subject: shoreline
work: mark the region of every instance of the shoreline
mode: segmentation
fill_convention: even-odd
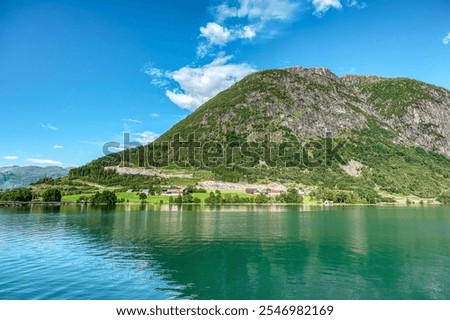
[[[0,208],[12,208],[29,207],[36,206],[45,207],[66,206],[74,204],[75,203],[69,202],[35,202],[31,201],[31,202],[10,201],[9,201],[1,201],[0,204]]]
[[[231,203],[217,204],[195,203],[171,203],[173,204],[166,203],[162,204],[153,202],[129,202],[125,203],[121,202],[122,203],[116,203],[115,206],[125,206],[129,205],[138,206],[154,206],[164,207],[183,206],[222,207],[233,207],[238,206],[247,207],[251,206],[268,207],[274,206],[281,207],[279,206],[288,207],[298,206],[307,207],[321,207],[325,208],[342,207],[419,207],[440,206],[444,206],[447,204],[437,203],[427,203],[421,204],[417,203],[413,204],[395,203],[383,203],[371,204],[357,203],[353,204],[337,203],[330,205],[307,203]],[[63,202],[16,202],[0,201],[0,208],[20,208],[37,206],[38,207],[48,207],[71,206],[94,206],[89,203]],[[96,207],[107,207],[107,205],[96,205]]]

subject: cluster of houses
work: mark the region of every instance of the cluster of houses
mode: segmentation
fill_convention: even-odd
[[[268,188],[263,188],[265,189],[260,190],[256,188],[246,188],[244,193],[251,195],[255,195],[259,194],[269,196],[279,196],[287,191]],[[184,190],[182,189],[164,189],[161,191],[161,195],[166,196],[176,196],[183,195]],[[146,195],[150,195],[150,190],[148,189],[143,189],[138,193],[142,193]],[[302,190],[298,190],[299,195],[305,195],[305,192]],[[130,193],[134,191],[131,189],[126,192]]]
[[[176,196],[183,195],[183,189],[164,189],[162,190],[161,191],[161,195],[166,196]],[[150,195],[150,190],[148,189],[144,189],[140,191],[139,194],[144,194],[148,196]],[[131,193],[134,191],[131,189],[126,192]]]
[[[176,196],[183,195],[183,191],[185,190],[179,189],[164,189],[161,191],[161,195],[168,196]]]
[[[246,189],[245,190],[246,194],[257,195],[255,194],[260,194],[268,196],[278,196],[286,192],[284,190],[280,190],[268,188],[263,188],[265,189],[260,190],[256,188],[248,188]],[[304,195],[306,193],[302,190],[298,190],[298,194],[300,195]]]
[[[255,195],[260,194],[270,196],[278,196],[285,192],[281,190],[279,190],[267,188],[260,190],[256,188],[249,188],[245,189],[246,194]]]

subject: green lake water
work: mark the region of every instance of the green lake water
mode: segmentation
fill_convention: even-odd
[[[290,206],[248,206],[213,208],[203,206],[143,207],[129,205],[108,209],[73,206],[57,208],[0,209],[0,299],[450,299],[450,207],[344,207],[314,208]]]

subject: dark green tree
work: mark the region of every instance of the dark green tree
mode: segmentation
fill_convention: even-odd
[[[208,196],[205,200],[204,199],[205,203],[210,204],[215,204],[217,203],[216,194],[215,196],[214,192],[210,192],[209,197]]]
[[[51,188],[46,190],[45,190],[43,194],[42,195],[42,200],[45,202],[60,202],[62,198],[62,195],[60,190],[56,188]]]
[[[4,201],[14,201],[27,202],[32,201],[33,195],[30,189],[26,188],[16,188],[5,192],[1,194],[1,200]]]
[[[283,202],[284,203],[289,203],[293,204],[298,203],[303,203],[303,198],[300,194],[299,196],[297,189],[293,188],[289,188],[286,193],[281,194],[279,197],[279,201]]]
[[[106,190],[102,192],[98,192],[91,198],[91,202],[95,205],[106,205],[111,206],[115,205],[117,201],[117,197],[115,193],[111,191]]]
[[[262,194],[260,194],[255,197],[255,203],[259,204],[268,203],[270,202],[270,197],[268,197]]]
[[[450,204],[450,192],[444,192],[446,193],[442,193],[437,197],[437,201],[438,201],[444,204]]]

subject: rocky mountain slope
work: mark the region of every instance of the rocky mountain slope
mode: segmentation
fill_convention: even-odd
[[[402,78],[391,79],[371,76],[345,76],[340,78],[327,69],[294,67],[280,70],[268,70],[252,74],[209,101],[158,139],[158,141],[169,141],[175,133],[188,134],[196,131],[200,140],[206,138],[220,140],[230,131],[246,137],[247,141],[256,140],[259,134],[269,132],[275,141],[288,132],[300,138],[324,136],[327,131],[337,135],[349,130],[368,128],[368,121],[373,118],[383,128],[395,133],[394,143],[413,144],[428,150],[434,150],[450,158],[450,91],[415,80]]]

